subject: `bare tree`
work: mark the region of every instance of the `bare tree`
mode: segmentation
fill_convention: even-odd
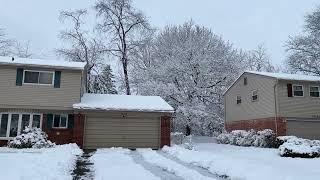
[[[260,71],[273,72],[278,71],[278,67],[277,69],[272,63],[270,59],[270,56],[268,55],[266,47],[262,44],[259,44],[257,48],[247,53],[247,57],[246,68],[251,71]]]
[[[83,29],[84,22],[83,19],[87,14],[87,10],[82,9],[70,12],[68,11],[62,11],[60,14],[60,19],[62,23],[67,20],[71,22],[73,26],[71,29],[67,29],[61,32],[60,33],[60,39],[65,42],[70,43],[70,47],[62,48],[56,50],[57,54],[66,58],[72,61],[81,62],[86,62],[88,65],[88,69],[87,84],[86,88],[87,92],[94,92],[93,85],[89,84],[91,83],[92,75],[95,74],[95,75],[99,74],[100,69],[103,65],[102,61],[105,53],[104,48],[102,42],[99,38],[94,36],[93,34],[89,34],[89,32]]]
[[[134,49],[140,45],[144,38],[142,31],[150,29],[150,26],[146,18],[141,11],[134,8],[131,0],[100,0],[96,3],[95,8],[97,12],[97,16],[101,18],[98,28],[101,32],[106,33],[108,39],[110,40],[108,49],[111,54],[119,59],[122,65],[123,71],[126,94],[131,94],[130,87],[128,71],[128,67],[130,59],[130,56]]]
[[[14,41],[13,50],[14,48],[13,53],[14,55],[20,57],[24,58],[28,58],[32,57],[33,54],[30,51],[30,44],[29,40],[28,42],[23,44],[17,41]]]
[[[11,54],[11,49],[13,45],[14,41],[6,37],[6,34],[5,34],[3,29],[0,29],[0,55],[3,56],[7,56]]]
[[[315,11],[309,14],[305,17],[305,21],[304,32],[302,35],[293,36],[289,37],[289,41],[286,43],[288,55],[287,64],[290,70],[294,72],[301,72],[306,74],[319,75],[320,77],[320,5]]]

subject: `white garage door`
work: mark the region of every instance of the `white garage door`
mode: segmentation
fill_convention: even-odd
[[[111,115],[106,113],[105,115],[100,114],[98,115],[93,114],[87,115],[85,127],[84,146],[85,149],[92,149],[114,147],[139,148],[151,148],[155,149],[159,148],[160,116],[140,115],[127,115],[124,117],[121,115]]]

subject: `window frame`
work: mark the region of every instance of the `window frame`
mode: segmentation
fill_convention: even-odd
[[[316,85],[310,85],[309,88],[309,96],[313,98],[319,98],[320,96],[320,86]],[[317,96],[311,96],[311,92],[311,87],[317,87],[318,89],[319,96],[315,97]],[[314,91],[312,91],[312,92],[316,92]]]
[[[252,90],[251,93],[251,102],[257,102],[259,99],[258,90]],[[257,99],[255,100],[253,99],[253,95],[254,97],[253,93],[256,92],[257,94],[256,93]]]
[[[30,85],[34,85],[49,86],[53,86],[54,84],[55,75],[55,71],[45,71],[33,70],[29,70],[27,69],[23,71],[23,78],[22,80],[23,84]],[[25,73],[28,72],[35,72],[39,73],[38,79],[38,83],[25,83]],[[44,84],[39,82],[40,78],[40,73],[48,73],[52,74],[52,80],[51,84]]]
[[[239,105],[242,103],[242,97],[239,95],[237,95],[236,98],[236,104]],[[240,99],[240,103],[238,103],[238,97],[240,97],[239,101]]]
[[[8,121],[7,128],[6,137],[0,137],[0,140],[11,140],[15,137],[10,137],[10,130],[12,114],[19,114],[18,126],[17,135],[21,135],[22,117],[23,114],[27,114],[30,115],[29,124],[29,126],[32,126],[33,120],[33,115],[40,115],[40,129],[42,129],[43,114],[37,113],[20,112],[0,112],[0,124],[1,126],[1,122],[2,114],[8,114]]]
[[[304,97],[304,86],[300,84],[292,84],[292,96],[295,97]],[[302,96],[296,96],[294,92],[295,92],[294,89],[295,86],[301,86],[302,88]]]
[[[53,114],[53,118],[52,127],[54,129],[67,129],[68,127],[68,123],[69,119],[67,118],[69,118],[68,114]],[[59,127],[55,127],[54,124],[55,116],[58,115],[60,116],[59,123]],[[62,115],[65,115],[66,117],[66,126],[64,127],[61,126],[61,119]]]

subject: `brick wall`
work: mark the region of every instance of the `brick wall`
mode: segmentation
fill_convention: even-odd
[[[275,132],[277,132],[277,135],[280,136],[286,135],[286,119],[282,117],[276,117],[278,118],[272,117],[270,117],[268,118],[252,119],[248,120],[244,120],[229,122],[225,122],[225,129],[229,132],[233,130],[248,130],[253,129],[258,131],[260,130],[267,129],[271,129]],[[275,122],[276,120],[276,124]]]
[[[6,140],[0,140],[0,147],[5,146],[7,146],[8,141]]]
[[[47,133],[48,135],[48,139],[57,144],[77,143],[79,147],[83,148],[83,142],[84,124],[85,116],[82,114],[74,114],[74,124],[73,128],[62,129],[54,128],[48,128],[47,125],[47,118],[45,113],[43,116],[43,120],[42,127],[43,131]]]
[[[161,148],[166,145],[169,146],[170,146],[170,142],[171,122],[170,123],[171,117],[169,116],[162,116],[161,119],[161,131],[160,144],[160,148]]]

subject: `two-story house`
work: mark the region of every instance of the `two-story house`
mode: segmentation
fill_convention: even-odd
[[[243,129],[247,130],[252,129],[260,130],[265,129],[272,129],[279,135],[294,135],[300,137],[314,139],[320,139],[320,77],[294,74],[258,72],[253,72],[249,71],[243,73],[224,94],[225,104],[225,127],[227,131],[239,129]]]
[[[48,135],[49,139],[58,144],[71,143],[76,143],[81,147],[88,149],[92,149],[118,146],[131,148],[146,147],[156,149],[165,145],[170,145],[170,117],[174,109],[161,98],[156,96],[138,96],[95,94],[89,94],[85,92],[86,78],[86,63],[44,60],[7,57],[0,57],[0,145],[6,145],[7,141],[12,139],[21,133],[23,129],[27,126],[42,128]]]

